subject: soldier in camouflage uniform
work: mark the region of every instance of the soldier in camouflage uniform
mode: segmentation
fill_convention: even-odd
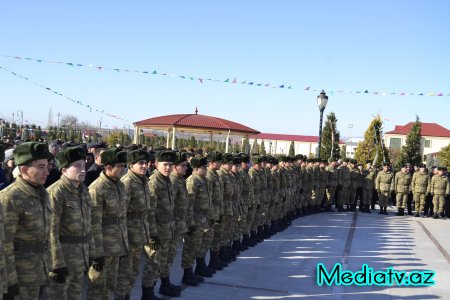
[[[443,212],[445,201],[445,197],[450,195],[450,185],[449,178],[444,173],[448,170],[444,167],[438,167],[437,170],[438,170],[437,175],[433,176],[431,180],[430,192],[433,198],[434,214],[433,218],[435,219],[439,218],[443,219]]]
[[[357,163],[356,159],[351,159],[350,162],[350,166],[348,167],[350,172],[350,181],[349,190],[348,203],[350,206],[350,211],[356,211],[357,201],[357,191],[359,187],[360,181],[360,173],[357,167]]]
[[[212,273],[207,268],[206,263],[204,258],[198,257],[204,235],[212,228],[213,222],[213,207],[209,188],[206,177],[207,171],[207,157],[193,157],[191,160],[191,165],[193,169],[192,175],[187,179],[186,183],[189,200],[193,206],[193,226],[190,227],[188,233],[185,237],[185,241],[182,258],[182,266],[184,270],[183,282],[193,281],[194,275],[192,269],[195,259],[197,263],[196,270],[196,275],[204,277],[211,277]]]
[[[251,158],[252,166],[249,171],[249,174],[253,189],[253,194],[254,198],[253,205],[250,209],[251,211],[250,213],[254,215],[252,224],[249,224],[251,231],[251,235],[250,240],[251,246],[257,245],[255,244],[260,241],[257,233],[261,212],[261,197],[260,199],[261,191],[261,180],[259,174],[261,167],[261,160],[260,156],[254,155]]]
[[[342,162],[342,163],[338,168],[338,179],[339,185],[338,183],[339,188],[338,199],[338,211],[340,212],[344,211],[343,205],[347,206],[345,210],[346,211],[348,211],[350,207],[349,200],[349,190],[351,182],[351,178],[350,171],[347,165],[347,159]]]
[[[215,270],[220,270],[229,265],[220,259],[219,253],[224,232],[223,224],[221,224],[224,212],[223,207],[223,185],[220,177],[217,171],[220,169],[222,161],[222,154],[216,151],[212,151],[207,154],[208,166],[206,177],[210,186],[214,215],[215,225],[211,230],[213,233],[213,237],[210,248],[210,258],[209,267]]]
[[[3,206],[4,228],[4,242],[7,279],[1,283],[6,285],[7,291],[5,298],[12,299],[20,292],[19,299],[38,299],[41,286],[47,285],[49,272],[51,268],[51,256],[49,247],[51,216],[52,210],[48,194],[43,186],[48,176],[47,160],[50,156],[47,144],[30,142],[21,144],[13,150],[14,160],[19,169],[20,174],[16,181],[0,192],[0,200]]]
[[[156,153],[156,168],[149,180],[150,202],[150,208],[148,212],[149,236],[149,244],[145,246],[144,269],[142,279],[143,300],[152,299],[157,299],[154,295],[154,286],[158,277],[164,278],[168,278],[170,274],[170,265],[169,256],[170,250],[174,241],[175,223],[174,218],[174,203],[173,188],[170,177],[176,157],[176,153],[171,150],[163,150]],[[160,291],[171,297],[176,297],[180,295],[180,290],[168,284],[164,289]]]
[[[321,160],[319,166],[319,177],[318,184],[319,188],[318,189],[318,193],[317,198],[318,196],[318,200],[317,202],[319,206],[319,210],[321,210],[322,202],[325,196],[326,188],[328,185],[328,173],[326,169],[326,162],[325,160]]]
[[[247,213],[247,209],[244,209],[242,192],[243,190],[243,177],[241,171],[242,157],[238,154],[233,156],[233,166],[231,172],[235,179],[236,189],[237,192],[235,193],[236,197],[233,197],[233,205],[235,228],[233,235],[233,245],[232,247],[237,256],[241,251],[247,250],[249,248],[241,244],[241,239],[245,225],[245,221]]]
[[[88,295],[88,299],[109,299],[109,290],[116,292],[117,277],[119,262],[119,257],[127,255],[128,251],[127,218],[126,220],[128,197],[124,184],[119,180],[127,161],[127,153],[115,148],[104,151],[101,155],[101,159],[102,163],[105,167],[99,177],[89,186],[89,191],[93,204],[91,216],[93,233],[95,242],[95,255],[92,260],[91,268],[100,272],[100,277],[97,281],[90,277]]]
[[[379,214],[388,214],[387,211],[388,202],[390,197],[391,192],[394,191],[394,176],[390,170],[388,163],[383,163],[383,170],[379,172],[376,178],[375,183],[375,189],[377,190],[379,198],[379,202],[380,210]]]
[[[315,197],[314,192],[314,172],[313,168],[314,164],[314,159],[307,159],[307,163],[306,170],[308,177],[306,189],[306,195],[308,202],[308,213],[313,213],[314,211],[314,201]]]
[[[301,191],[300,191],[302,195],[302,204],[303,202],[302,212],[305,216],[309,213],[308,208],[308,188],[309,184],[308,177],[308,173],[306,167],[307,165],[306,160],[307,160],[306,156],[304,156],[300,167],[301,168],[302,184]],[[282,191],[282,186],[281,177],[280,180],[280,191]]]
[[[411,185],[411,179],[412,179],[410,174],[407,170],[405,165],[404,165],[399,172],[396,173],[394,180],[394,190],[396,193],[396,204],[398,211],[396,215],[398,216],[402,216],[404,215],[404,211],[408,197],[409,192]]]
[[[260,188],[260,196],[261,206],[260,221],[258,225],[258,235],[261,241],[268,237],[268,233],[265,229],[264,226],[267,215],[268,195],[268,185],[266,169],[267,157],[262,154],[260,161],[261,169],[258,174],[259,174],[261,183]]]
[[[116,299],[130,299],[130,295],[139,271],[141,259],[145,245],[148,244],[149,232],[147,217],[148,211],[150,207],[150,194],[148,186],[148,179],[146,175],[148,168],[149,154],[143,149],[128,151],[127,158],[128,170],[126,175],[121,178],[121,181],[124,185],[129,198],[127,213],[127,223],[129,247],[129,254],[120,258],[119,265]]]
[[[431,184],[431,180],[426,170],[426,166],[422,163],[419,167],[419,170],[414,173],[412,178],[411,187],[414,196],[416,211],[415,218],[420,216],[424,217],[424,212],[425,198],[430,192]]]
[[[365,168],[362,172],[362,194],[361,205],[363,206],[362,211],[363,212],[367,213],[371,213],[370,207],[372,199],[373,192],[375,179],[376,174],[373,168],[371,166],[369,161],[366,165],[366,170]]]
[[[327,183],[326,193],[327,197],[326,202],[326,211],[331,212],[333,212],[332,205],[332,203],[335,197],[336,190],[338,183],[338,172],[336,167],[336,163],[335,161],[331,161],[329,165],[326,167],[327,179]],[[337,207],[337,202],[336,205]]]
[[[84,281],[84,273],[89,269],[89,257],[94,255],[95,247],[91,224],[91,216],[92,202],[88,191],[84,183],[86,174],[85,165],[86,153],[82,147],[70,147],[59,152],[56,156],[56,160],[62,175],[59,180],[47,188],[53,211],[51,223],[50,242],[52,257],[52,265],[50,275],[51,279],[47,288],[48,299],[80,299]]]
[[[250,237],[251,235],[251,227],[254,221],[255,215],[255,209],[254,190],[251,177],[249,173],[250,169],[249,167],[250,157],[249,155],[243,155],[242,158],[241,171],[241,175],[243,180],[242,197],[242,206],[244,210],[244,214],[245,221],[241,224],[243,224],[242,232],[243,236],[242,244],[247,247],[251,247],[255,245]]]
[[[272,185],[272,202],[269,210],[272,217],[271,222],[271,227],[274,234],[280,230],[278,225],[279,215],[280,206],[279,208],[280,200],[280,181],[279,162],[275,157],[271,157],[270,161],[271,165],[271,176],[273,184]]]

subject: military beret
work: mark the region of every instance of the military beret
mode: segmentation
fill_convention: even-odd
[[[222,157],[222,162],[225,163],[232,162],[233,160],[233,155],[230,153],[224,153]]]
[[[283,155],[282,154],[279,158],[280,161],[285,162],[287,161],[287,157]]]
[[[244,155],[246,154],[242,155],[242,163],[249,163],[250,161],[250,156],[248,155]]]
[[[233,164],[236,165],[241,164],[242,162],[242,157],[238,155],[235,155],[233,158]]]
[[[125,151],[120,151],[119,149],[115,148],[111,148],[101,153],[101,163],[104,165],[112,165],[122,163],[127,163],[127,152]]]
[[[174,163],[176,165],[178,165],[182,163],[187,161],[187,156],[185,152],[180,152],[176,153],[176,159]]]
[[[24,165],[32,161],[43,159],[50,159],[50,153],[47,144],[43,143],[33,142],[26,142],[17,146],[13,151],[15,164],[18,166]]]
[[[150,156],[148,152],[142,149],[137,149],[139,150],[132,150],[127,153],[127,163],[130,164],[134,164],[140,161],[149,161],[149,158]]]
[[[161,150],[163,151],[158,151],[156,154],[156,160],[159,162],[175,162],[176,158],[176,152],[171,150]]]
[[[211,162],[222,161],[223,158],[221,153],[216,151],[212,151],[208,153],[207,156],[206,155],[208,161]]]
[[[85,160],[86,158],[86,153],[84,149],[84,148],[77,146],[73,147],[69,147],[57,153],[55,158],[58,166],[60,169],[68,167],[71,164],[76,161],[81,160]]]
[[[202,167],[207,165],[207,158],[205,157],[193,157],[190,162],[192,168],[197,168]]]
[[[260,157],[257,155],[253,155],[250,157],[250,161],[253,163],[251,164],[259,164],[260,162]]]

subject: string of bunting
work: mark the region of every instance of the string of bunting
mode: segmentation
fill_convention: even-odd
[[[225,79],[201,78],[194,76],[170,74],[156,70],[151,71],[126,69],[122,68],[113,68],[99,65],[89,64],[85,64],[52,60],[38,59],[18,56],[0,55],[2,57],[11,59],[41,63],[56,64],[65,65],[69,67],[79,67],[95,69],[99,71],[105,71],[103,70],[113,71],[119,73],[140,73],[145,75],[149,75],[171,77],[194,81],[201,83],[208,81],[219,82],[231,84],[239,84],[260,87],[277,88],[282,89],[301,90],[315,92],[322,90],[320,89],[314,89],[309,86],[305,86],[304,88],[298,88],[291,85],[284,84],[260,83],[249,80],[239,80],[235,77]],[[332,95],[336,93],[355,94],[368,94],[385,96],[389,95],[408,96],[445,96],[450,97],[450,93],[446,95],[442,92],[417,93],[413,92],[388,92],[370,91],[366,89],[353,91],[349,90],[326,90],[326,92]]]
[[[104,111],[104,110],[95,108],[89,104],[84,103],[81,101],[68,97],[54,89],[51,88],[34,81],[27,77],[19,74],[8,69],[4,67],[0,66],[0,69],[12,75],[29,82],[50,92],[54,94],[81,106],[83,106],[89,110],[91,112],[95,111],[96,112],[111,118],[125,122],[129,122],[129,121],[117,115],[112,114]]]

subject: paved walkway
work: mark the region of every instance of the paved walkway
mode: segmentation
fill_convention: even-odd
[[[390,216],[361,213],[322,213],[296,219],[288,229],[244,252],[227,268],[219,272],[198,287],[188,287],[183,290],[180,299],[311,299],[450,299],[450,220],[438,220],[408,216],[400,217],[394,216],[394,209],[389,209]],[[316,270],[318,263],[323,263],[329,272],[336,263],[341,263],[343,270],[359,271],[364,263],[376,271],[385,270],[390,266],[397,271],[419,271],[432,270],[436,272],[435,285],[430,287],[390,286],[317,286]],[[179,284],[181,280],[180,253],[179,249],[172,271],[172,282]],[[141,292],[140,286],[136,285],[131,299],[140,299]]]

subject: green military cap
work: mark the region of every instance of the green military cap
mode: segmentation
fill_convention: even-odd
[[[127,152],[125,151],[121,151],[117,148],[110,148],[112,149],[105,150],[101,155],[101,163],[104,165],[112,165],[122,163],[127,163]]]
[[[222,162],[225,163],[232,162],[233,160],[233,155],[230,153],[224,153],[222,157]]]
[[[350,161],[350,159],[346,158],[345,157],[344,162],[349,163]]]
[[[148,152],[142,149],[137,149],[139,150],[133,150],[128,152],[127,155],[127,163],[130,164],[134,164],[140,161],[148,161],[150,160],[150,156]]]
[[[248,155],[243,154],[241,157],[242,157],[242,163],[249,163],[250,161],[250,156]]]
[[[261,155],[260,158],[260,162],[267,162],[267,156],[265,155]]]
[[[190,162],[192,168],[197,168],[202,167],[207,165],[207,158],[205,157],[193,157]]]
[[[319,162],[321,163],[325,163],[326,165],[327,161],[328,160],[323,159]]]
[[[259,164],[260,162],[260,157],[257,155],[252,155],[250,159],[253,165],[254,164]]]
[[[440,171],[444,171],[447,169],[443,166],[440,166],[436,168],[438,169],[436,170]]]
[[[176,158],[174,162],[175,165],[178,165],[182,163],[187,161],[187,154],[184,152],[180,152],[176,153]]]
[[[208,153],[206,157],[207,157],[208,162],[211,162],[222,161],[223,158],[221,153],[217,151],[212,151]]]
[[[385,162],[381,165],[384,166],[389,166],[391,165],[387,162]]]
[[[60,169],[68,167],[71,164],[76,161],[81,160],[85,160],[86,158],[86,153],[84,148],[77,146],[73,147],[69,147],[57,153],[55,158],[58,166]]]
[[[24,165],[28,163],[36,160],[45,159],[49,159],[51,155],[50,154],[47,144],[43,143],[33,142],[27,142],[19,145],[13,150],[14,160],[16,165],[19,166]]]
[[[233,164],[236,165],[241,164],[242,162],[242,157],[239,155],[235,155],[233,158]]]
[[[278,159],[274,157],[270,157],[270,158],[269,162],[273,165],[279,164],[278,163]]]
[[[307,163],[311,163],[315,161],[313,160],[315,159],[309,158],[305,161],[307,161]]]
[[[161,162],[171,162],[171,163],[175,162],[176,158],[176,152],[171,150],[161,150],[163,151],[158,151],[156,154],[156,161]]]
[[[426,168],[426,165],[424,164],[419,164],[419,166],[417,167],[422,168]]]
[[[298,160],[303,160],[303,155],[299,154],[294,157]]]
[[[288,158],[290,162],[293,162],[297,160],[296,157],[291,155],[292,156],[288,156]]]

